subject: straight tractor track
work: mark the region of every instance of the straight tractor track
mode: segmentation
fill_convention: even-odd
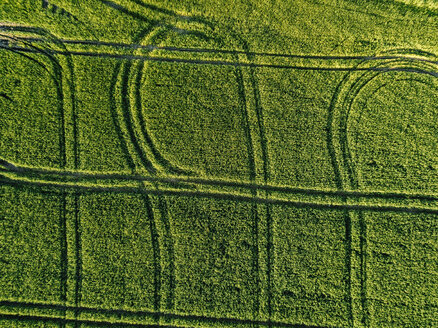
[[[99,52],[101,53],[85,51],[70,51],[50,50],[50,53],[64,55],[70,54],[74,56],[79,56],[105,58],[111,58],[125,60],[135,60],[157,62],[179,63],[186,64],[222,66],[246,67],[261,68],[268,68],[285,69],[319,71],[339,71],[343,72],[366,71],[388,72],[392,71],[401,72],[409,72],[430,75],[434,77],[438,77],[438,73],[430,71],[412,68],[384,67],[385,68],[371,67],[364,68],[352,67],[332,67],[310,66],[276,64],[272,64],[237,62],[218,60],[204,60],[196,59],[176,58],[152,56],[108,53]],[[8,46],[3,46],[1,48],[28,53],[36,52],[35,50],[24,47]],[[412,57],[406,57],[405,59],[413,62],[419,60]],[[430,63],[438,63],[432,61]]]
[[[237,84],[240,105],[242,117],[244,124],[243,128],[245,135],[248,160],[249,176],[249,180],[251,183],[255,183],[256,176],[255,153],[254,154],[253,139],[251,133],[248,110],[242,71],[240,67],[236,67],[234,71]],[[256,277],[255,282],[255,291],[256,289],[255,297],[254,314],[257,319],[259,314],[260,298],[259,288],[260,284],[259,269],[259,243],[258,239],[259,233],[259,215],[257,205],[257,203],[251,203],[251,220],[253,223],[253,230],[255,238],[255,245],[253,251],[253,261],[254,273]],[[252,197],[257,198],[257,190],[251,190]],[[236,55],[234,59],[238,61],[238,57]]]
[[[119,116],[123,117],[125,126],[129,136],[130,142],[133,146],[136,154],[139,158],[143,167],[151,174],[155,174],[156,170],[151,162],[147,157],[143,149],[140,145],[137,137],[134,130],[132,120],[130,113],[130,100],[128,94],[128,85],[129,73],[132,63],[129,61],[125,63],[121,73],[121,115]]]
[[[76,310],[80,312],[87,312],[95,314],[140,317],[160,317],[178,320],[185,320],[191,322],[217,323],[229,325],[256,325],[266,327],[272,326],[284,328],[336,328],[329,326],[319,326],[295,324],[277,321],[263,321],[224,317],[212,317],[200,315],[196,315],[178,314],[166,312],[159,312],[144,310],[107,309],[96,308],[92,307],[86,307],[82,306],[78,308],[68,306],[61,304],[35,303],[30,302],[8,301],[0,301],[0,306],[7,306],[18,307],[22,309],[48,309],[62,311],[72,311]],[[26,316],[19,314],[8,314],[4,313],[0,314],[0,318],[4,316]],[[119,326],[123,326],[127,323],[119,322],[114,322],[115,325]],[[148,324],[136,324],[140,327],[148,327],[153,326]],[[64,318],[52,317],[42,317],[45,318],[53,318],[56,320],[65,320]],[[160,325],[160,327],[176,327],[174,326]],[[76,319],[82,323],[86,320]],[[75,319],[66,319],[71,321],[72,323]],[[106,325],[106,321],[96,321],[97,322],[104,322]],[[188,327],[186,326],[177,326],[180,327]],[[89,320],[94,323],[95,321]]]
[[[236,55],[240,54],[254,58],[255,57],[264,57],[298,59],[323,60],[341,60],[374,61],[396,59],[401,59],[425,62],[435,64],[438,62],[422,58],[410,56],[393,55],[373,56],[336,56],[314,55],[282,54],[283,53],[253,52],[242,50],[213,49],[211,48],[191,48],[167,46],[160,46],[153,44],[146,45],[136,44],[138,43],[131,44],[111,42],[104,41],[84,40],[60,39],[60,42],[65,44],[80,45],[88,45],[102,47],[109,47],[125,49],[137,49],[149,51],[156,50],[160,50],[172,52],[191,53],[212,53]],[[29,42],[50,42],[50,41],[40,38],[20,38]]]
[[[269,153],[268,151],[267,140],[264,123],[263,109],[255,69],[252,67],[249,68],[249,76],[254,98],[258,129],[260,140],[260,146],[262,155],[263,169],[263,177],[264,185],[268,185],[270,178]],[[267,253],[266,275],[267,277],[267,311],[268,319],[271,320],[272,316],[272,303],[273,293],[272,293],[274,253],[273,232],[273,221],[271,211],[271,205],[266,204],[266,209]],[[247,51],[247,58],[250,62],[253,58],[253,57],[246,42],[243,43],[246,53]],[[269,198],[270,194],[269,191],[265,189],[265,196]]]

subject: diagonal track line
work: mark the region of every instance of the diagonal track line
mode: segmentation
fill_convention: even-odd
[[[156,195],[164,195],[184,197],[191,197],[217,199],[260,204],[268,204],[300,208],[328,209],[335,210],[360,210],[380,212],[410,213],[415,214],[427,214],[438,215],[438,208],[407,206],[377,205],[351,204],[339,203],[328,203],[308,202],[274,198],[268,198],[254,197],[236,194],[228,193],[197,191],[167,189],[152,189],[133,187],[88,186],[63,183],[57,183],[33,181],[18,181],[3,177],[0,181],[1,184],[19,187],[44,188],[49,188],[65,190],[69,190],[80,193],[122,193],[133,194]]]
[[[320,196],[337,197],[370,198],[383,199],[397,199],[431,201],[438,201],[438,194],[407,193],[403,192],[371,191],[345,190],[329,190],[297,187],[279,186],[264,184],[262,185],[253,183],[232,181],[185,177],[160,177],[129,174],[109,173],[95,173],[79,171],[73,171],[37,168],[17,166],[4,160],[0,159],[0,172],[13,173],[21,176],[34,177],[34,175],[46,175],[49,180],[50,176],[59,177],[63,177],[75,179],[82,179],[121,180],[134,182],[139,181],[157,182],[172,185],[176,187],[182,185],[190,184],[202,186],[231,187],[252,190],[261,190],[289,194],[296,194]]]

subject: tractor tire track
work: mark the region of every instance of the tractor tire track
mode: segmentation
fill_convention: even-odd
[[[123,117],[124,121],[129,137],[130,141],[134,148],[135,152],[138,156],[140,160],[143,167],[151,174],[155,174],[156,170],[151,162],[147,157],[141,146],[140,146],[132,124],[132,120],[130,114],[130,104],[128,88],[129,78],[129,73],[132,64],[129,60],[124,66],[121,75],[121,101],[122,105],[121,112],[122,112],[120,116]]]
[[[133,60],[157,62],[180,63],[184,63],[198,65],[227,66],[240,67],[268,68],[297,70],[347,72],[360,71],[369,71],[388,72],[392,71],[401,72],[409,72],[430,75],[434,77],[438,77],[438,73],[424,70],[423,69],[401,68],[394,67],[386,68],[371,67],[365,68],[351,67],[332,67],[310,66],[272,64],[237,62],[233,62],[221,60],[206,60],[181,58],[159,57],[152,56],[132,55],[109,53],[100,53],[85,51],[67,51],[52,50],[50,53],[64,55],[70,54],[76,56],[94,57],[103,58],[112,58],[124,60]],[[29,53],[35,52],[36,50],[22,47],[9,47],[1,46],[4,48]],[[410,58],[406,59],[412,61],[417,61],[416,59]]]
[[[6,37],[16,42],[20,42],[28,46],[33,49],[34,53],[46,56],[52,65],[53,74],[52,74],[46,66],[35,59],[30,59],[35,63],[44,68],[49,74],[54,82],[58,101],[57,108],[60,123],[59,130],[59,142],[60,152],[59,157],[61,169],[65,169],[67,164],[66,143],[66,138],[65,109],[63,85],[63,76],[62,67],[54,55],[48,52],[44,49],[33,45],[16,37],[0,34],[2,37]],[[63,192],[60,196],[60,217],[59,221],[60,243],[60,299],[64,304],[67,300],[68,261],[67,238],[67,195]],[[32,57],[22,54],[25,58],[29,59]],[[59,327],[64,328],[66,325],[61,323]],[[8,50],[8,47],[2,47],[3,49]],[[64,311],[64,318],[66,314]]]
[[[326,142],[329,155],[334,173],[335,186],[340,193],[344,190],[343,185],[341,171],[336,152],[336,148],[334,144],[334,137],[333,124],[335,119],[334,115],[336,107],[336,100],[340,95],[343,85],[348,79],[348,74],[346,74],[336,88],[331,100],[330,105],[328,110]],[[354,328],[354,320],[352,290],[352,233],[351,224],[352,226],[351,218],[348,211],[344,210],[343,214],[344,218],[345,240],[345,251],[346,255],[345,259],[346,275],[346,296],[347,310],[349,317],[350,326]],[[347,196],[343,196],[343,202],[347,204]]]
[[[154,311],[156,312],[160,311],[161,307],[161,270],[162,272],[161,263],[161,254],[159,244],[159,240],[158,231],[156,226],[155,215],[154,215],[151,201],[150,196],[146,194],[142,197],[144,202],[149,220],[149,224],[152,246],[153,252],[154,274],[154,290],[153,303]],[[156,323],[159,324],[159,316],[156,316],[155,319]]]
[[[352,267],[353,247],[352,224],[353,218],[349,211],[345,211],[344,216],[345,235],[346,245],[345,249],[346,253],[347,282],[347,293],[348,311],[350,315],[350,320],[352,327],[355,325],[355,317],[353,308],[352,281]],[[335,180],[338,189],[343,190],[345,189],[344,182],[341,174],[341,170],[338,162],[334,144],[333,143],[334,137],[332,128],[333,126],[333,115],[335,108],[334,100],[338,98],[343,84],[348,80],[348,75],[346,75],[337,87],[331,103],[329,111],[327,143],[335,174]],[[345,151],[341,140],[341,151],[343,155],[345,155]],[[347,197],[345,197],[343,202],[347,203]],[[347,171],[351,174],[351,169]],[[343,156],[344,162],[345,160],[345,156]]]
[[[215,192],[193,191],[169,189],[152,189],[133,187],[86,186],[82,185],[53,183],[47,182],[25,181],[12,180],[6,177],[1,177],[0,182],[9,185],[19,187],[29,187],[37,192],[45,192],[45,190],[39,191],[38,188],[45,188],[53,190],[60,189],[65,189],[72,192],[76,191],[81,194],[100,193],[144,194],[147,195],[164,195],[184,197],[192,197],[212,199],[220,199],[246,203],[265,204],[279,205],[288,207],[305,208],[344,210],[358,210],[382,212],[425,214],[438,215],[438,208],[429,207],[409,206],[380,205],[362,204],[329,203],[319,202],[308,202],[291,200],[276,198],[265,198],[236,194]]]
[[[74,216],[75,251],[75,281],[74,302],[76,307],[80,305],[81,300],[82,278],[82,265],[81,226],[79,212],[79,195],[75,194],[71,197],[73,198]],[[73,140],[72,144],[73,152],[73,160],[72,167],[76,170],[80,167],[79,157],[78,119],[77,113],[75,77],[74,72],[74,65],[71,55],[66,55],[67,65],[70,77],[67,81],[70,90],[71,114],[70,119],[72,123]],[[58,39],[46,31],[44,36],[51,42],[46,42],[43,44],[56,44],[65,51],[68,52],[68,51],[64,44]],[[67,229],[65,232],[65,238],[64,242],[65,246],[64,259],[66,265],[68,265],[67,252]],[[63,195],[64,210],[66,206],[67,196]],[[66,212],[64,212],[64,224],[65,230],[67,221]],[[65,271],[65,288],[67,285],[67,271]],[[76,319],[79,314],[77,311],[73,311]],[[79,327],[79,325],[75,323],[75,327]],[[62,68],[60,63],[58,67]],[[66,115],[65,110],[63,115]],[[68,270],[65,265],[65,270]],[[67,292],[65,289],[65,296]]]
[[[138,134],[145,142],[156,161],[170,174],[183,175],[191,175],[192,172],[180,168],[172,163],[163,156],[155,145],[148,131],[147,126],[146,119],[143,113],[142,108],[141,83],[143,76],[144,62],[140,62],[137,66],[136,72],[132,73],[135,77],[134,88],[135,105],[132,110],[132,114],[138,121],[139,130]],[[134,42],[139,43],[149,34],[149,40],[154,40],[167,32],[166,30],[162,31],[158,30],[157,34],[153,35],[150,35],[158,26],[151,26],[143,31],[137,36],[135,38]]]
[[[282,328],[333,328],[326,326],[311,326],[282,322],[255,321],[255,320],[224,317],[212,317],[200,315],[193,315],[179,314],[164,312],[156,312],[144,310],[107,309],[87,307],[81,307],[77,310],[81,312],[88,312],[94,314],[119,315],[135,317],[151,317],[156,316],[165,317],[170,319],[183,320],[194,323],[201,322],[208,324],[217,324],[217,323],[229,326],[238,325],[256,325],[266,327],[271,325]],[[47,309],[61,311],[75,310],[75,307],[55,304],[12,301],[0,301],[0,306],[7,306],[18,307],[22,309],[28,309],[33,310],[38,309],[45,310]],[[162,327],[167,327],[165,326],[159,325]]]
[[[0,49],[3,49],[19,55],[35,63],[39,66],[43,68],[46,72],[48,72],[50,77],[54,78],[53,74],[48,70],[46,66],[34,58],[22,53],[21,51],[13,50],[12,48],[0,45]]]
[[[111,42],[104,41],[88,40],[60,39],[59,41],[65,44],[80,45],[88,45],[106,47],[133,49],[140,49],[148,51],[155,50],[162,50],[171,52],[194,53],[215,53],[222,54],[239,55],[239,54],[251,57],[275,57],[294,59],[325,60],[329,61],[333,60],[374,61],[399,59],[403,59],[434,64],[438,63],[438,61],[417,57],[413,57],[411,53],[406,52],[409,56],[395,55],[367,56],[355,56],[351,55],[341,56],[319,55],[311,55],[289,54],[262,52],[255,52],[238,50],[203,48],[191,48],[167,46],[160,46],[152,44],[144,45],[136,43],[132,44]],[[29,38],[23,37],[21,38],[29,42],[51,42],[41,38]],[[420,52],[416,55],[420,56],[424,52]],[[0,24],[0,30],[2,29]]]
[[[80,203],[80,195],[74,192],[74,206],[75,210],[74,217],[75,241],[75,256],[76,260],[75,267],[75,297],[74,302],[75,306],[74,311],[74,318],[78,319],[80,315],[80,311],[78,310],[81,304],[82,300],[82,267],[83,263],[82,258],[82,230],[81,221],[79,213]],[[78,328],[80,325],[75,321],[75,328]]]
[[[160,267],[161,257],[158,242],[158,235],[151,203],[149,195],[145,194],[141,198],[144,204],[148,216],[153,254],[154,276],[154,288],[153,305],[156,312],[160,307],[161,275],[161,265]],[[128,166],[134,174],[136,170],[136,166],[133,157],[130,153],[125,139],[123,136],[123,132],[118,119],[117,105],[115,97],[115,93],[118,76],[120,75],[121,63],[116,63],[111,80],[111,84],[109,96],[110,102],[111,113],[118,138],[125,156],[124,156]],[[140,180],[139,185],[139,189],[143,188],[143,184]]]
[[[366,241],[367,228],[366,228],[364,216],[362,212],[354,212],[356,213],[347,212],[351,222],[355,221],[353,215],[357,215],[357,219],[359,222],[359,230],[360,270],[360,298],[362,309],[361,324],[368,328],[367,312],[368,314],[368,303],[366,298],[367,294],[366,271],[366,253],[368,248]],[[341,131],[340,130],[341,151],[343,158],[344,164],[347,168],[349,183],[349,187],[354,190],[359,188],[355,169],[354,169],[350,150],[347,139],[348,138],[347,125],[351,108],[355,98],[366,84],[380,74],[373,72],[373,77],[367,80],[364,85],[358,87],[353,96],[347,109],[346,115],[341,117],[341,123],[340,121]],[[357,83],[369,72],[365,72],[352,86],[348,91],[348,96],[352,93]],[[352,247],[350,246],[351,257],[353,255]],[[343,106],[346,106],[345,102],[348,99],[345,99]],[[354,240],[350,239],[351,246]]]
[[[263,170],[263,179],[265,185],[269,183],[270,177],[270,170],[269,159],[268,144],[265,130],[263,110],[259,88],[254,67],[249,67],[249,75],[255,103],[255,110],[257,119],[259,138],[260,136],[260,146],[262,154]],[[270,321],[273,315],[272,307],[273,291],[272,293],[274,258],[273,221],[272,214],[272,209],[270,205],[265,205],[266,210],[267,250],[267,266],[266,270],[267,282],[267,310],[268,320]],[[246,52],[247,58],[249,61],[253,60],[253,56],[252,56],[247,43],[243,41],[243,46]],[[266,191],[265,196],[269,198],[270,194],[269,191]]]
[[[176,278],[175,274],[176,270],[175,261],[175,256],[174,243],[171,231],[171,227],[170,222],[168,216],[168,211],[167,204],[166,200],[164,196],[159,196],[158,201],[161,220],[164,227],[164,243],[163,241],[164,246],[167,250],[168,278],[168,292],[169,294],[166,300],[166,309],[170,311],[174,310],[175,302],[175,296]]]
[[[34,48],[41,54],[46,56],[52,64],[57,85],[56,89],[58,102],[58,112],[60,123],[59,133],[60,155],[60,168],[65,170],[67,163],[66,136],[65,105],[63,86],[63,76],[62,68],[58,60],[54,56],[39,48],[31,46]],[[60,196],[61,207],[60,212],[60,251],[60,297],[62,302],[67,302],[68,263],[67,234],[67,194],[63,192]],[[65,323],[60,323],[61,328],[65,328]],[[65,317],[66,313],[64,312],[63,316]]]
[[[75,250],[75,268],[74,303],[77,308],[81,304],[82,298],[82,236],[81,238],[82,231],[80,213],[79,211],[80,207],[80,196],[74,193],[72,197],[73,199],[74,215],[73,213],[74,226],[75,242],[74,246]],[[73,137],[72,145],[73,147],[73,167],[76,171],[80,166],[80,156],[79,125],[76,98],[76,87],[75,82],[76,80],[74,72],[74,64],[71,55],[67,55],[66,57],[70,78],[68,81],[70,92],[70,99],[72,108],[71,111],[71,117]],[[56,43],[66,51],[68,51],[64,44],[51,35],[50,36]],[[77,319],[79,315],[78,311],[74,310],[74,318]],[[75,321],[75,328],[79,328],[81,326]],[[66,239],[67,237],[67,231],[66,233]]]
[[[234,71],[237,84],[239,100],[243,124],[243,128],[245,135],[247,150],[249,174],[249,182],[254,183],[256,179],[256,172],[255,155],[253,143],[253,139],[251,133],[247,103],[244,86],[243,74],[241,68],[237,67]],[[254,314],[255,318],[259,318],[260,300],[260,284],[261,284],[259,272],[259,216],[257,203],[253,203],[251,206],[251,220],[253,223],[253,234],[254,238],[253,255],[253,264],[255,279],[255,288],[256,292],[255,295]],[[251,190],[251,194],[253,198],[257,198],[257,190]],[[238,61],[238,57],[236,55],[234,59]]]
[[[66,304],[67,300],[67,291],[68,269],[68,260],[67,237],[67,205],[66,205],[68,195],[63,191],[60,196],[61,205],[59,211],[60,209],[59,229],[60,237],[59,235],[60,243],[60,299],[63,304]],[[65,327],[65,323],[61,323],[59,327]],[[67,312],[63,311],[63,317],[65,318]]]
[[[374,191],[334,190],[312,189],[306,188],[266,185],[262,185],[240,182],[221,180],[199,179],[190,177],[184,178],[170,178],[150,176],[135,175],[112,173],[105,174],[68,171],[62,171],[47,169],[32,168],[17,166],[0,158],[0,172],[11,173],[17,174],[26,177],[42,179],[46,177],[52,175],[56,177],[66,177],[75,179],[74,181],[81,179],[91,179],[93,180],[100,179],[130,181],[143,181],[154,182],[172,185],[174,188],[181,187],[185,187],[189,188],[191,184],[222,187],[234,187],[239,189],[258,190],[283,193],[335,197],[362,198],[397,199],[411,200],[412,199],[424,201],[438,201],[438,195],[430,195],[418,193],[386,192]]]
[[[346,169],[347,177],[346,185],[351,189],[355,190],[359,188],[359,182],[356,174],[357,170],[353,161],[348,139],[348,123],[350,114],[354,101],[363,88],[374,79],[380,75],[380,73],[366,72],[359,76],[346,92],[341,108],[339,129],[340,147],[343,165]],[[369,316],[367,296],[367,273],[366,269],[367,263],[367,229],[365,217],[363,212],[359,211],[357,214],[357,218],[359,226],[360,271],[360,281],[361,291],[360,296],[362,311],[361,323],[367,328],[369,325]],[[397,64],[408,64],[407,68],[411,71],[430,69],[434,72],[434,67],[422,67],[427,65],[431,62],[420,61],[414,62],[401,59],[394,59],[389,61],[385,61],[374,67],[379,67]],[[338,163],[336,157],[333,134],[328,137],[328,143],[331,147],[332,160],[335,170],[339,175],[337,179],[340,183],[341,188],[345,188],[343,180],[340,171],[340,166],[336,169]],[[352,213],[348,212],[347,226],[348,234],[348,257],[352,257],[352,238],[351,231]],[[332,100],[336,101],[339,96],[339,89],[346,83],[350,77],[348,73],[338,86]],[[329,126],[328,131],[332,132],[334,105],[331,108],[329,116]],[[351,292],[351,278],[350,279],[350,294]],[[354,318],[352,313],[352,319],[354,325]],[[351,262],[349,262],[349,267],[351,268]],[[351,269],[349,275],[351,276]]]

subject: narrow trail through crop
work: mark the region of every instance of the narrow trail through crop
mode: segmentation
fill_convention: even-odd
[[[309,66],[297,65],[275,64],[253,63],[218,60],[209,60],[193,59],[170,57],[165,57],[138,55],[119,54],[106,52],[107,53],[99,52],[99,53],[87,51],[69,51],[51,50],[50,53],[64,55],[70,54],[74,56],[79,56],[103,58],[112,58],[124,60],[133,60],[157,62],[180,63],[184,63],[198,65],[227,66],[240,67],[269,68],[299,70],[322,71],[338,71],[343,72],[366,71],[388,72],[392,71],[401,72],[408,72],[431,75],[431,76],[438,77],[438,73],[421,69],[409,68],[387,67],[380,68],[376,67],[371,67],[363,68],[351,66],[345,67],[333,67]],[[3,48],[26,53],[32,53],[37,51],[25,47],[7,46],[0,46]],[[407,60],[412,61],[417,61],[417,59],[410,57],[406,57]]]

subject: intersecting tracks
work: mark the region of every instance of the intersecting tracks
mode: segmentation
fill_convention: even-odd
[[[150,195],[170,195],[233,200],[256,204],[277,205],[338,210],[381,211],[430,214],[437,215],[436,203],[438,195],[411,194],[394,192],[367,192],[357,191],[354,184],[350,191],[308,189],[272,186],[267,185],[269,176],[266,143],[262,132],[264,128],[261,124],[259,128],[262,138],[262,148],[264,160],[264,184],[246,183],[185,177],[167,178],[134,175],[85,173],[74,171],[61,171],[21,167],[2,161],[3,173],[2,183],[31,188],[41,188],[53,191],[59,190],[76,194],[93,192],[141,193],[146,201]],[[153,50],[167,54],[163,56],[155,56],[142,54],[118,53],[111,51],[102,52],[69,50],[44,49],[48,55],[82,56],[119,59],[127,62],[118,63],[113,76],[114,88],[120,71],[122,72],[122,88],[127,92],[127,77],[133,61],[183,63],[199,65],[212,65],[255,68],[268,68],[323,71],[368,72],[406,72],[422,74],[438,77],[438,72],[426,69],[414,63],[437,65],[438,61],[426,59],[419,54],[390,54],[382,56],[321,56],[281,54],[233,50],[184,48],[149,45],[113,43],[88,40],[59,40],[64,44],[73,46],[106,47],[123,51],[136,49],[149,52]],[[33,44],[52,41],[42,38],[20,38],[26,41],[21,47],[11,42],[2,42],[0,47],[27,56],[26,53],[39,53]],[[126,116],[129,99],[122,100],[124,118],[128,131],[137,154],[148,171],[154,170],[137,143],[130,118]],[[247,61],[231,60],[205,60],[174,56],[174,54],[192,54],[190,53],[227,54],[234,58],[241,53],[247,56]],[[148,182],[164,184],[165,188],[155,188],[123,186],[88,183],[90,179],[104,181],[109,179],[132,182]],[[207,186],[213,186],[217,188],[242,188],[248,190],[249,194],[239,194],[233,191],[224,192],[197,190]],[[256,81],[252,80],[259,124],[263,120]],[[336,156],[331,140],[328,144],[339,182],[341,175]],[[414,65],[396,66],[379,65],[380,61],[402,61]],[[342,64],[346,61],[377,63],[365,67]],[[415,206],[393,204],[392,200],[416,201]],[[362,203],[363,199],[384,201],[390,204]],[[119,118],[115,115],[116,103],[113,99],[113,118],[117,126]],[[135,165],[132,156],[126,156],[131,168],[135,171]],[[151,235],[156,244],[156,229],[151,224]],[[266,191],[264,197],[256,197],[254,191]],[[159,300],[159,290],[156,290],[155,305],[157,311]],[[341,151],[347,155],[346,144],[341,143]],[[56,181],[58,177],[69,178],[70,182]],[[362,199],[357,203],[346,202],[347,199]],[[296,64],[284,64],[285,60],[299,62]],[[273,197],[270,193],[279,193],[282,197]],[[338,201],[320,201],[321,197]],[[160,277],[155,276],[157,289],[159,284]],[[137,72],[137,84],[141,79],[141,74]],[[159,262],[159,255],[155,253],[155,263]],[[345,189],[343,184],[338,183],[338,189]],[[332,133],[332,127],[329,123],[328,133]],[[427,202],[429,206],[422,206],[421,202]],[[147,141],[149,135],[142,131]],[[168,164],[164,158],[160,164]],[[125,146],[125,152],[129,155],[129,150]],[[302,198],[309,198],[309,201],[302,201]],[[155,268],[156,275],[161,269]],[[328,66],[320,66],[321,61]],[[283,62],[275,63],[279,58]],[[140,103],[136,98],[136,107]],[[153,215],[151,208],[148,215]],[[344,163],[350,159],[343,158]],[[143,65],[139,65],[140,73]],[[283,198],[284,193],[289,198]],[[302,62],[309,61],[310,65]]]
[[[2,160],[1,163],[3,167],[0,171],[2,183],[19,186],[26,186],[32,188],[44,188],[49,191],[68,190],[80,193],[94,193],[105,192],[112,193],[157,194],[222,199],[228,199],[238,201],[290,206],[333,209],[338,210],[351,209],[376,211],[438,214],[438,208],[431,205],[438,203],[438,195],[428,194],[377,191],[341,190],[328,190],[265,185],[258,185],[249,183],[220,180],[200,179],[189,177],[161,177],[111,173],[105,174],[74,171],[65,171],[46,169],[19,167]],[[153,183],[159,183],[166,187],[156,190],[150,188],[126,185],[126,181],[134,183],[140,181],[147,181]],[[272,193],[278,193],[281,197],[252,198],[249,193],[254,189],[268,191]],[[360,202],[344,204],[341,200],[346,198],[353,199],[367,199],[371,202]],[[242,189],[248,190],[249,194],[238,193],[233,190],[229,191],[220,191],[221,188]],[[394,204],[394,201],[416,202],[414,206]],[[204,188],[211,186],[216,187],[219,191],[211,191]],[[386,202],[386,204],[377,204],[372,202],[376,200]],[[421,204],[426,202],[427,206],[418,206],[417,201]],[[121,185],[114,184],[116,180],[121,180]],[[66,181],[57,181],[61,176]],[[323,196],[329,201],[320,201]],[[304,198],[309,198],[309,201],[299,201]],[[315,203],[312,198],[320,200]],[[92,183],[86,183],[87,178]],[[105,182],[111,182],[110,186]]]
[[[0,302],[0,307],[4,308],[8,308],[7,313],[1,313],[0,318],[26,320],[33,320],[41,322],[72,323],[79,323],[90,324],[91,326],[116,327],[136,327],[140,328],[157,327],[157,324],[145,323],[135,323],[146,318],[153,319],[159,317],[169,319],[175,319],[185,323],[173,326],[173,325],[160,324],[160,327],[169,328],[181,328],[197,326],[199,323],[210,324],[219,324],[232,327],[237,324],[238,325],[269,327],[290,328],[336,328],[331,326],[321,326],[289,323],[278,321],[263,321],[226,317],[214,317],[199,315],[192,315],[142,310],[114,309],[110,309],[82,306],[76,307],[72,307],[59,304],[13,301],[5,300]],[[29,309],[35,311],[42,311],[47,310],[65,312],[71,310],[75,310],[84,313],[96,315],[98,317],[92,320],[80,319],[68,319],[59,316],[43,314],[34,315],[13,313],[18,309]],[[109,321],[106,317],[115,315],[124,316],[129,317],[129,322],[125,321]]]
[[[76,95],[74,69],[73,61],[64,44],[51,34],[42,28],[11,25],[0,25],[2,44],[0,48],[6,51],[11,51],[31,61],[44,69],[54,81],[58,103],[59,122],[60,168],[65,169],[77,169],[79,166],[79,148],[77,118]],[[60,222],[59,220],[61,249],[60,264],[61,269],[60,276],[60,297],[63,302],[67,302],[68,284],[68,253],[67,230],[68,205],[71,201],[74,210],[73,216],[75,233],[75,256],[76,260],[75,267],[75,305],[79,304],[80,300],[80,266],[81,260],[80,241],[79,200],[79,196],[75,194],[70,196],[64,192],[60,192]],[[35,58],[22,52],[11,49],[7,45],[11,42],[21,44],[30,48],[39,56]],[[27,34],[38,35],[40,40],[39,44],[35,45],[27,41],[26,38],[17,37],[10,33],[11,31]],[[65,61],[65,67],[57,57],[53,54],[54,46],[66,53],[64,57]],[[48,59],[51,65],[51,70],[44,62],[39,59]],[[66,106],[66,98],[69,102],[69,106]],[[66,82],[67,88],[64,87],[64,81]],[[61,323],[61,328],[65,325]],[[72,155],[68,155],[71,151]]]
[[[252,57],[256,61],[252,62],[225,60],[205,60],[172,56],[167,55],[165,56],[140,55],[112,52],[97,52],[88,50],[86,51],[70,50],[66,51],[60,50],[47,50],[52,54],[93,57],[112,58],[124,60],[154,61],[159,62],[184,63],[202,65],[211,65],[262,68],[269,68],[324,71],[343,71],[347,72],[362,71],[375,71],[379,72],[398,71],[428,74],[437,77],[438,74],[432,71],[406,67],[357,67],[357,65],[339,65],[338,62],[349,61],[357,62],[366,61],[370,62],[383,60],[398,59],[405,60],[411,62],[425,62],[437,65],[438,61],[425,59],[419,56],[410,54],[402,55],[364,56],[334,56],[302,55],[284,54],[260,52],[250,52],[234,50],[220,49],[204,49],[164,46],[147,45],[104,42],[89,40],[71,40],[61,39],[64,44],[88,46],[107,47],[117,49],[137,49],[149,51],[154,50],[164,51],[169,54],[174,53],[213,53],[234,55],[239,54],[244,54]],[[299,65],[276,63],[257,62],[258,58],[269,58],[270,61],[278,59],[297,61],[303,60],[310,61],[315,61],[315,64],[305,65],[301,61]],[[23,47],[7,45],[2,45],[2,48],[7,48],[11,50],[27,53],[37,52],[36,50],[29,47]],[[28,38],[28,42],[42,42],[46,40],[35,38]],[[327,63],[335,63],[325,67],[320,65],[320,61]]]
[[[354,160],[348,131],[349,122],[355,101],[363,89],[388,70],[393,71],[424,74],[436,78],[438,73],[437,57],[433,54],[415,49],[402,49],[391,51],[384,55],[376,63],[365,60],[358,62],[356,71],[349,71],[338,85],[332,99],[329,110],[329,118],[327,124],[327,144],[335,174],[338,189],[359,190],[361,185],[359,168]],[[348,255],[346,259],[349,281],[347,285],[351,317],[351,325],[360,324],[368,328],[370,321],[367,293],[367,227],[364,211],[346,211],[345,221],[346,239],[346,250]],[[353,248],[359,248],[360,257],[359,280],[358,284],[361,291],[359,296],[361,309],[357,312],[353,307],[352,285],[353,283],[352,264]],[[358,230],[359,240],[353,237],[355,228]],[[356,313],[360,313],[362,318],[356,319]],[[419,80],[412,77],[403,80]],[[391,79],[391,84],[400,80]],[[420,60],[410,60],[413,56]],[[366,71],[371,67],[374,71]],[[379,86],[376,90],[383,87]]]

